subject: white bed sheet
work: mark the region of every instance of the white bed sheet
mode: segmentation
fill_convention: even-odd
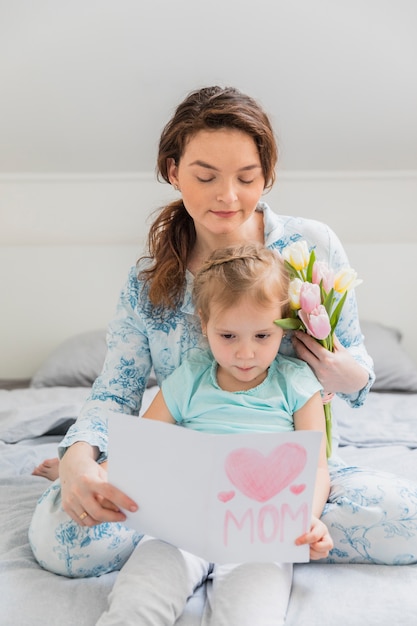
[[[92,579],[72,580],[43,571],[34,560],[27,540],[27,531],[36,500],[49,484],[46,479],[32,476],[30,471],[43,459],[55,455],[60,436],[49,436],[44,433],[64,418],[75,417],[89,390],[83,389],[52,388],[48,390],[18,390],[0,393],[0,622],[3,626],[42,626],[46,623],[68,626],[93,626],[106,605],[107,597],[114,583],[116,573]],[[417,566],[337,565],[311,563],[295,565],[294,581],[287,619],[287,626],[327,626],[335,622],[340,626],[355,626],[362,623],[368,626],[414,626],[417,613]],[[417,444],[416,440],[417,394],[371,394],[364,408],[352,411],[336,401],[334,407],[339,423],[338,431],[342,445],[338,452],[349,463],[363,465],[394,472],[417,482]],[[178,622],[178,626],[195,626],[199,625],[205,590],[201,587],[190,600],[184,614]],[[18,430],[15,420],[25,421],[26,438],[22,427],[18,441],[7,443],[4,439],[16,439]],[[144,402],[145,407],[155,390],[150,390]],[[372,444],[373,436],[378,437],[378,445]],[[11,425],[15,434],[11,437]]]

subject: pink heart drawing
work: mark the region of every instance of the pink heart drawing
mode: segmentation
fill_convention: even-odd
[[[301,484],[297,485],[292,485],[290,486],[290,490],[294,495],[298,495],[302,493],[305,490],[306,486],[305,484]]]
[[[225,463],[225,471],[231,482],[244,494],[250,498],[259,502],[264,502],[272,498],[288,486],[301,472],[306,464],[307,454],[303,446],[291,443],[286,443],[277,447],[266,457],[255,449],[245,448],[236,449],[227,456]]]
[[[220,501],[225,503],[231,500],[235,495],[235,491],[231,490],[233,491],[221,492],[219,492],[217,496]]]

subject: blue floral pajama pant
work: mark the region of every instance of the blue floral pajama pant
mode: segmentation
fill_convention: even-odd
[[[417,485],[394,475],[356,467],[336,465],[331,471],[331,492],[322,516],[333,538],[334,547],[325,561],[331,563],[372,563],[394,565],[417,563]],[[97,576],[121,568],[143,536],[119,523],[105,523],[90,528],[79,525],[67,516],[61,507],[60,484],[57,479],[38,500],[29,531],[29,540],[36,559],[43,568],[68,577],[80,577]]]

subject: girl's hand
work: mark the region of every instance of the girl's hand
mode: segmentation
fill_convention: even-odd
[[[333,547],[333,541],[325,524],[318,518],[313,516],[310,531],[296,539],[296,545],[310,544],[310,559],[315,560],[327,557],[330,551]]]
[[[319,344],[319,342],[307,333],[302,331],[294,331],[292,341],[297,357],[307,362],[324,388],[325,393],[334,393],[338,392],[347,394],[354,393],[362,389],[368,382],[369,377],[368,373],[353,357],[347,349],[342,346],[336,336],[334,338],[334,351],[331,352]]]
[[[75,521],[81,525],[90,527],[103,522],[122,522],[127,519],[121,508],[134,512],[138,508],[135,502],[118,489],[108,483],[106,464],[99,465],[95,459],[95,451],[89,444],[82,442],[77,442],[68,449],[60,462],[59,473],[61,481],[62,505],[67,514]]]

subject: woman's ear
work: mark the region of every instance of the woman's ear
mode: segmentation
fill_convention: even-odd
[[[167,171],[170,183],[176,188],[178,188],[178,167],[174,159],[172,158],[168,158],[167,161]]]

